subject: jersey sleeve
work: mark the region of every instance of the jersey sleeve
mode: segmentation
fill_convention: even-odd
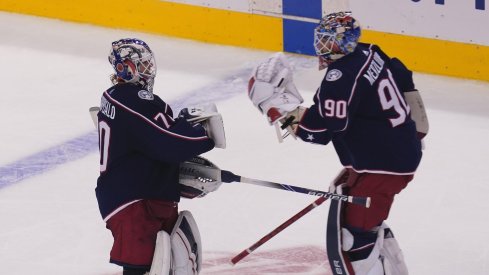
[[[389,64],[390,62],[390,68],[392,71],[393,76],[397,85],[398,85],[400,90],[403,92],[415,91],[416,90],[415,85],[413,79],[412,71],[409,70],[400,60],[396,58],[391,58]]]
[[[331,69],[326,75],[320,87],[314,97],[314,103],[306,112],[303,116],[298,126],[296,133],[301,139],[307,142],[322,144],[327,144],[336,133],[345,130],[348,124],[348,117],[351,92],[353,90],[347,79],[339,69]]]
[[[204,128],[199,124],[191,125],[184,120],[177,120],[167,129],[145,121],[141,121],[134,121],[135,129],[138,129],[142,132],[134,136],[136,146],[139,150],[161,161],[168,162],[181,162],[208,151],[214,147],[214,142],[207,136]]]
[[[156,96],[152,99],[142,98],[132,95],[131,99],[123,101],[115,101],[124,111],[127,123],[126,133],[131,141],[132,146],[138,151],[160,161],[167,162],[181,162],[208,151],[214,147],[214,141],[208,137],[204,128],[199,124],[193,125],[183,119],[172,119],[173,113],[169,105]]]
[[[315,96],[315,103],[307,109],[303,115],[299,124],[296,131],[296,135],[304,141],[317,144],[325,145],[329,143],[331,139],[330,130],[329,132],[324,122],[323,117],[321,113],[320,107]]]

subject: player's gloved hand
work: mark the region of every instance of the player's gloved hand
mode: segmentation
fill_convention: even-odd
[[[282,119],[290,112],[298,108],[303,101],[302,97],[299,93],[293,82],[291,68],[282,52],[273,55],[265,61],[260,64],[255,68],[249,81],[248,92],[249,97],[254,105],[259,109],[259,111],[266,115],[270,124],[273,124]]]
[[[187,120],[192,118],[192,117],[189,113],[189,112],[188,108],[185,108],[181,109],[178,115],[178,118]]]
[[[195,123],[200,122],[210,117],[206,113],[205,108],[202,106],[195,106],[193,107],[188,107],[184,108],[179,112],[178,116],[179,118],[187,120],[189,122]],[[203,115],[206,114],[205,116]]]
[[[290,112],[286,113],[284,117],[279,120],[282,125],[281,128],[284,129],[288,128],[289,126],[291,127],[293,132],[295,133],[298,126],[303,115],[307,109],[307,108],[300,106]]]
[[[215,103],[211,103],[200,106],[189,107],[182,109],[179,113],[178,117],[186,120],[191,123],[200,123],[204,127],[206,131],[208,136],[215,142],[215,146],[219,148],[226,148],[226,142],[223,121],[221,114],[217,110]]]
[[[187,198],[199,198],[217,190],[222,185],[221,176],[221,170],[213,163],[207,159],[197,156],[180,164],[179,182],[180,184],[180,196]]]

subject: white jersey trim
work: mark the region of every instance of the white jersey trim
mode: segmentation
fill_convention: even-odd
[[[132,204],[141,200],[142,199],[138,199],[133,201],[132,201],[125,204],[119,207],[112,212],[104,218],[104,222],[106,222],[113,216],[128,206]]]
[[[305,127],[304,126],[299,124],[299,127],[307,131],[316,133],[320,132],[324,132],[328,130],[326,128],[322,129],[313,130]]]
[[[389,171],[379,170],[372,170],[366,169],[360,170],[356,169],[351,166],[344,166],[345,168],[349,168],[353,170],[358,173],[367,173],[380,174],[399,175],[414,175],[415,173],[415,171],[402,173]]]
[[[318,91],[316,93],[316,97],[319,104],[317,104],[318,106],[318,112],[321,117],[324,118],[323,114],[322,113],[322,105],[320,97],[320,94],[322,90],[322,84],[321,82],[319,89],[318,87]]]

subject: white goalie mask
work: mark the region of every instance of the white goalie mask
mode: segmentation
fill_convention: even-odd
[[[142,40],[131,38],[121,39],[112,43],[112,47],[108,59],[115,71],[115,74],[111,77],[114,82],[121,82],[119,81],[134,83],[141,83],[147,90],[151,92],[156,74],[156,64],[153,53],[147,44]]]

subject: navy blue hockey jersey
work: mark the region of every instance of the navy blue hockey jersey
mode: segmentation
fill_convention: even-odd
[[[414,174],[421,158],[421,144],[416,134],[415,124],[410,115],[410,108],[404,99],[403,92],[407,92],[414,87],[410,71],[399,65],[399,60],[392,60],[375,45],[360,43],[354,52],[334,62],[329,66],[325,76],[314,98],[314,103],[305,113],[297,129],[297,135],[304,141],[321,144],[326,144],[332,141],[342,164],[359,172],[383,173],[392,174]]]
[[[115,85],[102,94],[98,123],[100,158],[100,175],[97,182],[96,194],[101,214],[105,221],[117,209],[121,209],[124,205],[142,199],[157,199],[178,202],[180,198],[178,181],[179,177],[179,163],[210,150],[214,147],[214,142],[207,136],[204,128],[200,124],[192,125],[184,119],[174,119],[172,109],[163,100],[144,89],[140,85],[128,83]]]

